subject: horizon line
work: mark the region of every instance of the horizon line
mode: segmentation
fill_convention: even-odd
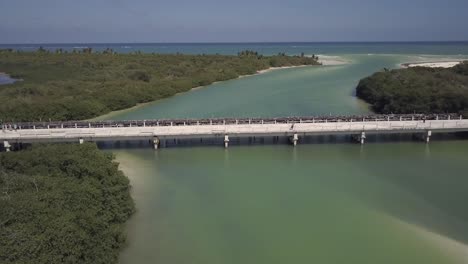
[[[243,42],[239,41],[233,42],[197,42],[199,41],[191,42],[37,42],[15,43],[0,43],[0,45],[4,46],[9,45],[60,45],[83,44],[99,45],[110,44],[131,44],[135,45],[148,44],[317,44],[340,43],[346,43],[350,44],[354,43],[358,44],[365,43],[373,43],[377,44],[382,43],[468,43],[468,40],[436,40],[438,41],[430,40],[413,41],[401,40],[393,40],[391,41],[264,41],[266,42],[258,41],[249,41]]]

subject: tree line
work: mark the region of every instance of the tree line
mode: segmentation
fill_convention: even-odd
[[[388,114],[393,113],[397,114],[414,113],[458,113],[468,116],[468,60],[452,68],[439,68],[415,67],[403,69],[389,70],[378,72],[369,77],[362,79],[357,86],[356,94],[360,98],[371,104],[373,110],[379,113]]]
[[[43,49],[35,52],[19,52],[12,50],[0,50],[0,72],[5,72],[14,78],[24,80],[0,87],[0,120],[7,121],[74,120],[89,119],[112,111],[128,108],[140,103],[152,101],[171,96],[177,93],[187,91],[194,87],[208,85],[217,81],[224,81],[272,67],[306,65],[319,65],[318,57],[276,55],[272,56],[264,56],[252,51],[240,52],[237,56],[219,55],[150,54],[118,54],[109,49],[97,54],[88,48],[78,53],[66,53],[62,50],[53,53]]]

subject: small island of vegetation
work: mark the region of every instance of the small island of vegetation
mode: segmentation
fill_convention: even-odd
[[[33,145],[29,149],[17,152],[0,153],[0,263],[117,263],[119,252],[125,242],[123,225],[134,211],[134,204],[129,191],[129,181],[118,168],[118,164],[114,162],[112,155],[101,151],[93,144],[59,144],[55,145]]]
[[[403,69],[389,70],[378,72],[369,77],[362,79],[357,87],[356,93],[358,97],[371,104],[371,108],[378,113],[388,114],[393,113],[397,114],[414,113],[458,113],[468,116],[468,62],[464,62],[452,68],[439,68],[417,67]]]
[[[12,50],[0,50],[0,72],[4,72],[15,78],[23,81],[0,86],[0,120],[7,122],[62,120],[81,120],[96,117],[116,110],[120,110],[134,106],[139,103],[144,103],[164,98],[218,81],[223,81],[236,78],[242,75],[249,75],[273,67],[309,65],[319,65],[317,56],[288,56],[283,53],[272,56],[264,56],[252,51],[241,51],[237,56],[219,55],[148,54],[138,52],[131,54],[118,54],[110,49],[97,53],[88,48],[78,51],[68,52],[60,49],[53,53],[41,48],[35,52],[24,52]]]

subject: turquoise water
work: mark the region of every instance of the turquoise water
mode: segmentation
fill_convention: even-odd
[[[107,48],[111,48],[120,53],[127,53],[139,51],[150,53],[152,52],[161,53],[177,53],[175,52],[194,54],[235,54],[242,50],[255,50],[263,54],[276,54],[280,52],[285,52],[289,54],[299,54],[303,52],[307,54],[418,54],[451,55],[468,54],[468,42],[405,42],[383,43],[365,42],[359,43],[353,42],[349,43],[345,42],[326,42],[306,43],[301,42],[297,43],[109,43],[99,44],[87,43],[65,44],[19,44],[15,45],[5,44],[0,44],[0,48],[12,48],[27,51],[37,50],[40,46],[53,51],[59,48],[66,50],[81,49],[90,47],[97,51],[103,50]]]
[[[122,253],[120,263],[201,263],[205,264],[244,263],[468,263],[468,214],[466,210],[468,179],[468,140],[445,141],[434,141],[429,145],[418,142],[381,142],[364,145],[335,143],[317,144],[301,144],[296,148],[286,145],[258,146],[234,146],[226,150],[221,147],[170,148],[154,151],[148,146],[132,149],[112,149],[131,181],[138,212],[127,224],[128,246]],[[397,68],[400,63],[468,57],[468,51],[457,55],[466,45],[461,45],[441,55],[448,47],[431,46],[429,54],[427,45],[413,45],[403,52],[401,46],[391,44],[368,46],[349,47],[343,44],[340,52],[334,53],[349,64],[336,66],[310,67],[282,70],[212,85],[125,112],[117,113],[107,117],[115,119],[148,119],[153,118],[247,116],[281,116],[327,114],[356,114],[369,112],[368,106],[352,95],[359,79],[383,68]],[[327,49],[339,49],[333,45]],[[371,54],[380,49],[380,54]]]
[[[128,111],[115,114],[107,115],[106,119],[118,119],[123,120],[165,118],[195,118],[218,117],[263,117],[296,116],[339,114],[347,115],[369,113],[368,105],[354,97],[354,90],[360,79],[384,68],[395,68],[404,62],[459,59],[464,56],[394,55],[338,55],[341,60],[349,62],[345,65],[329,66],[314,66],[272,71],[264,74],[218,83],[153,103]]]
[[[129,245],[122,255],[121,263],[466,263],[467,247],[461,243],[468,243],[466,202],[468,179],[465,172],[468,159],[468,142],[435,142],[429,148],[419,143],[383,144],[370,144],[362,148],[356,145],[302,145],[295,149],[285,146],[233,147],[226,151],[221,148],[194,148],[166,149],[156,152],[144,149],[115,151],[124,169],[131,179],[138,211],[128,225]],[[432,232],[428,236],[420,228]]]

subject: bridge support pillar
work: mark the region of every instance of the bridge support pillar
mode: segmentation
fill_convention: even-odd
[[[365,132],[362,132],[360,136],[359,135],[358,140],[362,146],[363,145],[365,144],[366,135]]]
[[[290,140],[294,147],[298,145],[297,144],[299,140],[299,138],[298,134],[294,134],[290,139]]]
[[[229,144],[229,140],[230,142],[229,137],[230,136],[226,135],[224,137],[224,147],[227,148],[228,148]]]
[[[430,142],[430,138],[432,135],[432,131],[428,130],[430,131],[427,131],[424,138],[426,143],[429,143]]]
[[[83,144],[84,143],[84,139],[82,138],[79,139],[79,144]]]
[[[154,138],[153,136],[153,140],[152,143],[153,141],[153,146],[156,151],[159,147],[160,143],[160,142],[159,138],[155,136]]]
[[[4,147],[6,152],[10,152],[11,148],[11,146],[8,141],[4,141],[3,144],[4,142]]]

